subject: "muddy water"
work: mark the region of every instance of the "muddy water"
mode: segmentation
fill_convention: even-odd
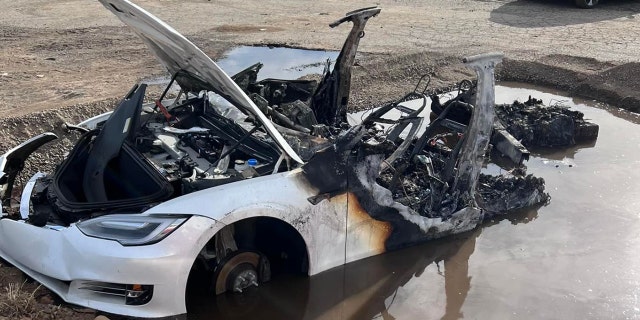
[[[471,232],[363,260],[311,277],[295,277],[279,278],[251,292],[249,296],[225,295],[200,303],[187,315],[191,319],[210,319],[216,317],[232,319],[456,319],[460,318],[477,319],[640,319],[640,117],[618,109],[578,100],[530,88],[498,86],[496,90],[497,103],[509,103],[516,99],[523,101],[530,95],[548,102],[561,101],[585,113],[585,117],[601,125],[597,143],[584,144],[561,151],[534,150],[528,165],[530,172],[544,178],[552,200],[547,206],[524,211],[491,221]],[[487,171],[504,170],[493,165]]]

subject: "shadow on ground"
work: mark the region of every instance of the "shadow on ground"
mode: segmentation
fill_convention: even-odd
[[[600,4],[595,9],[583,9],[577,8],[572,0],[565,0],[561,1],[553,0],[516,0],[505,4],[492,11],[489,20],[496,23],[509,26],[521,28],[531,28],[550,27],[576,25],[623,18],[632,19],[640,19],[640,16],[636,17],[634,15],[640,13],[640,1],[628,0],[600,0]]]

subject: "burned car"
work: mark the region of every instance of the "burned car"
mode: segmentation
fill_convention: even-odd
[[[0,157],[3,216],[0,220],[0,256],[69,302],[117,314],[142,317],[160,317],[186,313],[185,295],[193,287],[204,286],[213,294],[240,294],[280,273],[291,272],[313,275],[343,264],[430,239],[470,230],[497,211],[483,210],[476,188],[494,124],[494,67],[502,58],[498,53],[465,58],[466,64],[478,72],[477,91],[468,125],[446,118],[447,109],[427,126],[421,114],[428,102],[427,94],[415,90],[398,101],[381,107],[353,126],[346,123],[351,70],[366,21],[381,11],[374,7],[351,12],[331,26],[352,21],[353,27],[332,71],[328,69],[320,82],[272,80],[255,81],[258,64],[230,78],[205,54],[169,26],[128,0],[99,0],[103,5],[137,33],[171,74],[171,82],[153,104],[144,103],[146,84],[135,85],[114,111],[67,127],[84,133],[52,174],[35,173],[20,192],[13,185],[30,154],[57,136],[48,132],[26,141]],[[527,175],[504,207],[505,211],[546,202],[542,179]],[[405,106],[404,100],[418,101],[417,108]],[[168,91],[176,85],[180,91],[169,99]],[[402,114],[394,119],[387,117],[392,109]],[[456,137],[442,144],[445,135]],[[19,195],[19,210],[12,204]]]

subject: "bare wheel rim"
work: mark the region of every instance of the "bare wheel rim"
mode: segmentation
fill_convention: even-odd
[[[229,279],[230,284],[228,289],[233,292],[241,293],[246,289],[253,286],[258,286],[258,278],[256,269],[252,266],[247,264],[242,265],[245,267],[237,272],[231,277]],[[239,266],[236,268],[240,268],[243,266]]]
[[[256,275],[255,280],[257,284],[257,273],[260,257],[256,252],[240,252],[226,261],[215,277],[215,293],[220,294],[225,292],[228,290],[233,290],[233,284],[237,278],[238,272],[246,270],[246,265],[250,266]]]

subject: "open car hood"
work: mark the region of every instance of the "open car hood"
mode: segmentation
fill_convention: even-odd
[[[170,26],[138,6],[126,0],[99,0],[102,4],[133,30],[145,42],[152,52],[167,69],[172,76],[178,75],[175,79],[184,90],[195,92],[203,90],[210,90],[220,95],[236,106],[253,115],[263,124],[266,130],[284,152],[291,158],[299,163],[303,162],[269,120],[229,76],[210,58],[191,42]]]

